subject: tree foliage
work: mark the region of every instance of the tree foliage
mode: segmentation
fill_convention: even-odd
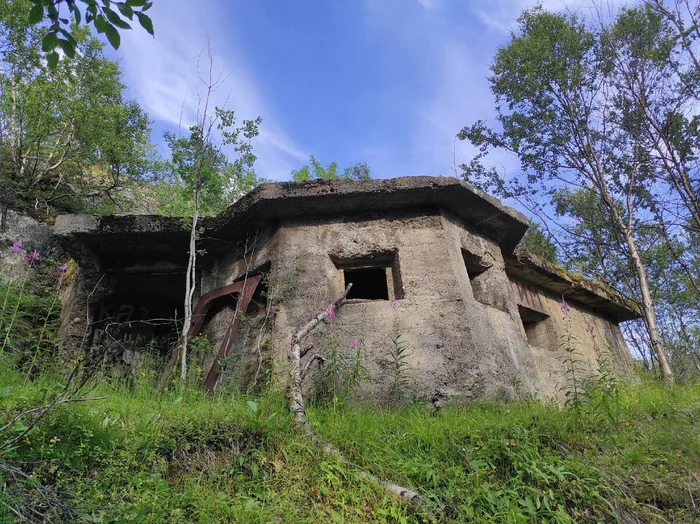
[[[84,19],[80,6],[82,4],[85,10],[85,25],[93,25],[98,34],[104,34],[110,44],[115,50],[119,48],[121,40],[119,30],[130,30],[135,17],[138,22],[149,34],[154,35],[152,20],[146,13],[152,6],[152,2],[145,0],[126,0],[122,1],[100,0],[29,0],[23,3],[23,9],[29,23],[35,25],[46,23],[46,30],[42,39],[42,50],[46,53],[46,60],[50,69],[55,69],[59,61],[61,51],[68,58],[74,58],[80,47],[74,33]]]
[[[62,62],[54,69],[48,68],[41,49],[48,29],[31,25],[22,17],[26,2],[19,0],[5,0],[0,3],[0,125],[3,131],[0,140],[1,161],[0,176],[8,190],[7,198],[67,208],[95,207],[106,198],[114,200],[127,183],[148,178],[152,171],[153,157],[148,116],[136,101],[127,98],[119,64],[104,57],[102,44],[90,35],[88,29],[73,27],[73,33],[78,52],[73,60]]]
[[[332,162],[325,167],[312,155],[310,155],[309,164],[305,165],[299,169],[292,171],[292,177],[295,182],[303,182],[315,179],[342,179],[367,180],[371,178],[371,171],[369,166],[363,162],[358,162],[351,166],[345,168],[342,173],[339,173],[339,167],[337,162]]]
[[[693,109],[700,91],[700,62],[693,60],[699,39],[697,32],[683,25],[687,19],[697,20],[698,7],[685,2],[689,12],[676,17],[655,1],[638,7],[621,9],[612,19],[546,12],[541,7],[525,11],[519,19],[519,29],[495,56],[490,81],[496,100],[498,128],[479,122],[464,128],[458,136],[481,148],[479,153],[464,169],[464,177],[501,196],[517,200],[551,228],[569,263],[606,282],[638,303],[644,316],[646,337],[667,377],[672,373],[665,365],[664,338],[658,327],[665,324],[671,297],[653,277],[663,272],[665,276],[676,275],[676,284],[692,297],[693,318],[698,319],[698,254],[696,241],[699,222],[700,178],[697,163],[699,131]],[[493,148],[508,150],[520,158],[522,175],[508,178],[483,162]]]
[[[533,222],[530,226],[518,246],[549,262],[555,264],[559,264],[559,258],[556,245],[552,241],[548,234],[544,231],[539,223]]]

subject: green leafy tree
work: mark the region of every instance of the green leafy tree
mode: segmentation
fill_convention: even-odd
[[[636,299],[642,312],[648,337],[663,377],[671,382],[673,374],[659,331],[655,305],[640,238],[643,227],[654,209],[649,204],[659,179],[658,167],[646,146],[646,137],[639,123],[639,107],[616,86],[615,63],[610,57],[613,38],[616,42],[633,37],[627,28],[619,35],[612,35],[617,28],[590,28],[578,15],[549,13],[537,7],[524,12],[519,19],[519,30],[496,55],[492,67],[491,88],[496,96],[499,130],[491,129],[482,121],[462,129],[459,136],[479,147],[482,152],[465,167],[465,177],[507,197],[516,199],[542,218],[554,203],[561,230],[569,234],[573,245],[580,241],[581,229],[592,231],[586,219],[590,210],[595,209],[610,233],[601,237],[589,234],[593,251],[603,252],[612,245],[632,271]],[[507,179],[495,170],[484,166],[481,160],[493,148],[505,149],[519,156],[523,175]],[[576,195],[588,203],[586,209],[561,202],[567,195]],[[652,40],[655,46],[664,46],[664,38]]]
[[[201,229],[199,225],[200,216],[220,211],[236,196],[235,192],[257,180],[252,167],[256,159],[252,147],[252,141],[259,133],[260,118],[244,121],[242,126],[236,127],[235,115],[233,111],[215,107],[212,112],[212,95],[223,84],[222,76],[213,77],[213,59],[211,50],[208,46],[209,75],[205,81],[206,89],[199,102],[199,109],[195,122],[183,136],[177,136],[172,133],[166,133],[165,138],[171,153],[170,167],[173,177],[179,181],[180,207],[192,212],[189,221],[190,235],[184,306],[184,320],[180,340],[181,362],[181,379],[184,386],[187,376],[188,333],[192,322],[192,310],[196,279],[197,243]],[[236,158],[231,161],[225,152],[226,148],[232,149]]]
[[[60,59],[59,50],[71,59],[75,57],[79,44],[75,32],[84,19],[80,8],[81,3],[85,10],[85,25],[93,25],[98,34],[104,34],[111,45],[115,50],[119,48],[121,40],[119,30],[130,30],[134,19],[150,34],[154,35],[152,20],[146,13],[152,6],[152,2],[145,0],[126,0],[122,1],[100,0],[29,0],[22,2],[23,11],[29,23],[35,25],[44,23],[46,28],[42,40],[42,50],[46,53],[46,59],[50,69],[55,69]],[[75,25],[70,24],[72,18]]]
[[[351,166],[345,168],[342,173],[337,172],[339,168],[337,162],[332,162],[325,167],[312,155],[310,155],[309,163],[297,170],[292,170],[292,177],[295,182],[303,182],[315,179],[342,179],[367,180],[371,178],[371,171],[368,165],[363,162],[358,162]]]
[[[543,231],[541,225],[536,222],[532,222],[529,228],[518,246],[555,265],[560,263],[556,246],[551,240],[549,235]]]
[[[66,206],[72,201],[81,206],[105,197],[112,198],[130,181],[147,179],[152,171],[153,150],[150,140],[150,121],[138,103],[126,97],[119,64],[106,58],[103,53],[103,45],[89,34],[86,28],[74,28],[74,37],[79,51],[74,60],[62,63],[53,70],[48,69],[41,50],[42,41],[46,34],[46,28],[30,26],[22,15],[25,1],[0,1],[0,125],[3,131],[0,142],[2,164],[0,174],[7,188],[18,198],[35,203]]]

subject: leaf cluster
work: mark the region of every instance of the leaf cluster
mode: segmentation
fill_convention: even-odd
[[[71,16],[76,27],[81,26],[82,14],[79,4],[85,4],[85,25],[93,25],[98,34],[104,34],[111,45],[115,50],[119,48],[121,41],[119,30],[129,30],[134,19],[150,34],[154,35],[152,20],[146,13],[152,6],[152,2],[145,0],[126,0],[122,1],[100,0],[28,0],[31,4],[28,15],[28,22],[34,26],[47,21],[47,30],[42,41],[42,49],[46,54],[46,59],[50,69],[55,69],[60,58],[59,49],[69,58],[74,58],[78,49],[78,43],[74,37],[74,28],[71,23]],[[60,12],[65,4],[68,13]]]

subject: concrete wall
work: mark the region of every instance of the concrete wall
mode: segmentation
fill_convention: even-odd
[[[270,257],[272,264],[272,283],[293,281],[293,287],[281,303],[274,331],[275,362],[286,363],[285,343],[294,329],[334,300],[343,291],[343,280],[339,278],[338,261],[367,260],[394,254],[400,271],[400,289],[395,290],[399,297],[395,304],[388,300],[355,301],[344,306],[333,325],[319,327],[308,339],[323,353],[332,342],[349,354],[354,354],[353,339],[361,343],[360,359],[370,378],[363,388],[366,395],[383,401],[392,386],[392,353],[396,336],[406,349],[407,378],[411,395],[430,398],[445,396],[467,399],[496,394],[509,397],[519,393],[536,393],[534,364],[519,318],[498,245],[484,237],[467,232],[457,221],[435,210],[432,214],[404,212],[384,218],[367,219],[348,217],[319,223],[314,220],[285,222],[280,225]],[[490,289],[490,306],[475,300],[465,266],[462,248],[483,258],[492,266],[480,276],[480,286]]]
[[[233,349],[233,370],[224,378],[237,381],[243,389],[259,379],[261,364],[284,382],[287,372],[286,346],[293,331],[336,299],[345,288],[345,271],[360,266],[382,268],[388,278],[386,300],[352,300],[341,308],[334,323],[321,325],[305,340],[316,347],[308,353],[342,353],[345,366],[356,364],[365,372],[359,395],[383,403],[396,398],[396,347],[403,349],[402,392],[406,398],[421,397],[440,403],[446,398],[466,400],[495,395],[508,398],[520,395],[535,395],[541,398],[560,397],[566,381],[562,338],[571,335],[592,373],[596,368],[596,352],[610,347],[616,368],[625,372],[632,363],[617,324],[573,302],[565,319],[560,309],[562,297],[509,279],[499,244],[471,225],[436,207],[387,213],[284,220],[248,236],[246,241],[219,246],[201,261],[201,294],[234,282],[247,273],[261,270],[269,273],[266,292],[269,305],[274,304],[279,312],[271,316],[258,296],[252,310],[256,322],[245,324]],[[214,308],[202,329],[211,342],[212,354],[203,358],[206,366],[220,346],[233,315],[234,307]],[[65,320],[83,317],[72,312]]]
[[[585,374],[595,374],[598,370],[600,358],[607,359],[622,375],[631,372],[632,361],[618,325],[583,305],[575,303],[564,304],[562,297],[539,287],[535,287],[521,282],[510,281],[518,305],[527,309],[522,312],[526,320],[534,319],[528,323],[525,330],[534,359],[538,377],[540,397],[561,397],[560,388],[566,384],[563,362],[569,356],[565,348],[572,348],[576,353],[575,358],[580,361],[580,369]],[[541,313],[535,316],[530,312]]]
[[[401,346],[405,348],[406,376],[411,396],[434,398],[448,397],[465,400],[491,395],[510,397],[520,394],[532,394],[542,398],[562,396],[559,389],[565,382],[563,354],[553,342],[567,331],[556,315],[561,301],[538,290],[538,308],[550,316],[551,324],[545,348],[531,345],[528,341],[518,305],[525,304],[506,274],[500,249],[496,243],[448,214],[437,209],[432,212],[404,212],[382,217],[340,217],[333,220],[308,219],[283,222],[263,247],[256,263],[272,262],[271,285],[285,287],[273,333],[274,360],[283,374],[286,362],[286,343],[294,330],[333,301],[343,291],[342,263],[354,260],[371,261],[388,255],[395,257],[394,273],[398,267],[397,300],[356,300],[343,306],[332,326],[323,325],[308,338],[323,355],[333,344],[351,358],[358,352],[353,347],[354,339],[360,343],[359,358],[370,379],[362,387],[365,396],[384,401],[392,389],[393,367],[391,355],[398,335]],[[593,324],[598,346],[613,346],[617,367],[625,370],[630,360],[616,324],[572,304],[571,320],[572,332],[581,343],[589,362],[595,363],[594,339],[584,329]],[[478,267],[477,274],[470,278],[473,267]]]

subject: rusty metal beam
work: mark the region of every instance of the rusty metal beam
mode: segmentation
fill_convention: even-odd
[[[192,326],[188,332],[188,337],[199,334],[207,314],[214,302],[219,298],[236,293],[240,294],[234,316],[228,327],[224,338],[215,358],[207,372],[204,383],[204,390],[212,393],[218,376],[218,366],[220,361],[228,356],[232,344],[239,330],[241,321],[240,315],[245,313],[261,279],[261,274],[248,278],[209,292],[201,296],[194,309]]]

